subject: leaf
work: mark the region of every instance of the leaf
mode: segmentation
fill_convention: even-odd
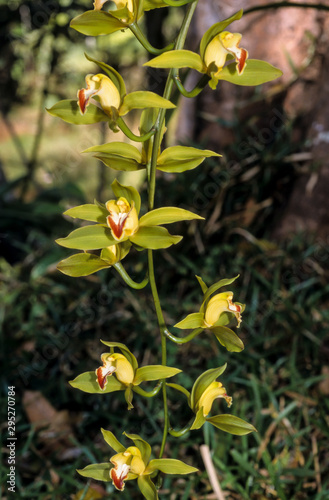
[[[224,415],[219,415],[212,417],[207,418],[207,421],[216,427],[222,430],[231,434],[238,435],[243,435],[247,434],[251,432],[257,432],[254,426],[243,420],[235,416],[227,414],[222,414]]]
[[[70,233],[66,238],[61,238],[56,240],[56,243],[64,247],[73,249],[84,250],[93,250],[105,248],[112,245],[117,244],[117,241],[112,237],[111,230],[107,228],[102,225],[92,225],[79,228]]]
[[[78,16],[73,19],[70,24],[70,27],[83,34],[89,36],[94,36],[105,35],[110,34],[123,29],[127,29],[127,25],[119,20],[109,13],[104,11],[98,10],[89,10]]]
[[[125,432],[124,431],[124,435],[133,441],[136,447],[140,450],[144,463],[148,463],[151,455],[151,446],[137,434],[129,434]]]
[[[122,116],[126,114],[133,109],[154,108],[171,109],[177,107],[168,100],[152,92],[146,91],[136,91],[125,96],[119,110],[119,115]]]
[[[91,62],[95,63],[96,64],[109,76],[111,80],[117,88],[120,94],[121,98],[123,98],[126,94],[126,89],[124,81],[120,74],[112,67],[103,62],[99,61],[96,60],[85,53],[85,57]]]
[[[231,279],[223,279],[215,283],[211,286],[209,287],[204,296],[202,304],[200,310],[200,312],[204,312],[206,304],[210,298],[210,296],[220,288],[231,284],[241,275],[237,275],[237,276]]]
[[[192,51],[186,50],[175,50],[166,52],[152,59],[143,65],[156,68],[178,68],[176,69],[187,67],[194,69],[202,73],[206,73],[206,68],[200,56]]]
[[[143,475],[144,476],[138,476],[137,481],[138,486],[142,494],[146,500],[159,500],[157,490],[150,477],[151,476],[147,476]]]
[[[219,80],[224,80],[240,86],[253,86],[262,84],[273,80],[279,77],[283,74],[281,70],[264,61],[248,59],[246,65],[246,67],[241,75],[238,74],[235,63],[226,66],[215,76]]]
[[[224,326],[219,326],[211,328],[211,332],[213,332],[217,339],[228,351],[233,352],[240,352],[244,349],[244,345],[240,338],[230,329]]]
[[[113,142],[91,147],[83,151],[83,153],[94,153],[92,152],[101,153],[105,153],[109,155],[117,156],[134,160],[140,163],[142,160],[142,156],[140,151],[134,146],[130,144],[122,142]]]
[[[113,376],[109,376],[107,379],[107,384],[104,390],[101,390],[98,383],[97,383],[95,371],[90,371],[79,375],[73,380],[68,382],[72,387],[80,390],[87,393],[98,394],[102,394],[125,390],[126,386],[122,384]]]
[[[174,327],[182,329],[190,329],[199,328],[203,326],[204,324],[204,314],[199,312],[197,313],[193,313],[188,315],[188,316],[178,323],[174,325]]]
[[[173,459],[155,459],[150,461],[146,471],[154,471],[158,470],[164,473],[168,474],[183,475],[197,472],[198,470],[197,468],[190,466],[179,460]]]
[[[101,429],[101,430],[103,437],[105,441],[112,449],[118,453],[124,452],[126,449],[118,440],[111,431],[106,430],[102,428]]]
[[[181,372],[181,370],[176,368],[160,365],[148,365],[137,369],[134,381],[133,380],[133,385],[138,385],[144,381],[151,381],[169,378]]]
[[[99,464],[91,464],[87,466],[83,469],[77,469],[77,472],[82,476],[94,479],[96,480],[108,482],[111,481],[110,474],[110,469],[114,466],[110,463],[101,463]]]
[[[203,61],[205,53],[207,47],[211,40],[221,32],[225,30],[228,25],[232,23],[232,22],[241,18],[243,14],[243,10],[242,9],[230,17],[222,21],[211,26],[205,33],[202,38],[200,45],[200,54]]]
[[[190,430],[196,430],[202,427],[206,421],[206,417],[203,414],[203,407],[201,407],[198,411],[194,420],[190,428]]]
[[[201,287],[203,293],[205,294],[207,292],[208,288],[204,281],[203,282],[202,278],[196,275],[196,277]]]
[[[159,156],[157,162],[157,168],[162,171],[170,173],[179,173],[196,168],[199,164],[203,162],[206,157],[217,156],[221,156],[220,154],[207,150],[201,150],[196,148],[180,146],[174,146],[164,150]]]
[[[152,226],[148,227],[142,226],[138,230],[134,235],[129,238],[132,243],[141,247],[150,249],[155,250],[160,249],[167,248],[174,244],[176,244],[180,242],[183,236],[171,235],[165,228],[157,226]]]
[[[138,192],[134,187],[130,186],[125,186],[121,184],[120,183],[116,178],[111,185],[112,190],[116,197],[118,198],[122,197],[126,198],[130,205],[133,200],[137,213],[138,215],[139,213],[141,204],[141,200],[140,196]]]
[[[72,124],[81,125],[87,125],[109,120],[109,116],[105,114],[103,110],[92,104],[91,104],[86,108],[86,112],[82,115],[76,100],[63,100],[56,103],[55,105],[48,109],[46,109],[49,114],[53,116],[61,118],[64,121]]]
[[[192,409],[194,409],[206,388],[213,382],[225,371],[227,364],[225,364],[218,368],[210,369],[201,374],[197,379],[194,384],[192,388],[190,405]]]
[[[127,346],[121,343],[115,342],[110,342],[101,340],[102,343],[107,346],[112,348],[116,347],[120,349],[122,353],[127,359],[129,361],[133,368],[134,372],[138,369],[138,364],[136,358],[127,347]]]
[[[63,215],[66,215],[71,217],[89,221],[102,223],[106,223],[106,218],[109,214],[105,207],[95,204],[86,204],[84,205],[78,206],[67,210]]]
[[[76,277],[87,276],[96,272],[102,269],[112,267],[109,263],[95,255],[87,253],[79,253],[71,256],[63,260],[57,265],[57,269],[64,274],[72,277]]]
[[[204,220],[204,218],[187,210],[182,209],[174,207],[163,207],[151,211],[142,216],[140,220],[140,226],[155,226],[159,225],[172,223],[184,220],[192,220],[197,219]]]

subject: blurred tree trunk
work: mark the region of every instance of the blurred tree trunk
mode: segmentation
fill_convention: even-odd
[[[222,148],[236,139],[227,124],[234,120],[237,113],[240,120],[245,120],[259,113],[262,117],[263,130],[272,122],[298,117],[299,128],[294,131],[294,136],[299,140],[308,139],[312,156],[312,162],[319,165],[319,169],[312,174],[306,173],[298,177],[275,233],[276,237],[284,237],[300,229],[314,232],[323,238],[329,235],[329,157],[328,153],[329,133],[329,103],[328,99],[329,65],[328,40],[329,28],[329,12],[308,8],[283,7],[278,9],[267,9],[244,15],[241,21],[235,22],[229,30],[243,34],[241,46],[248,49],[250,58],[263,59],[283,70],[284,74],[282,78],[263,86],[263,98],[257,100],[253,106],[248,99],[256,94],[253,88],[233,86],[224,82],[213,92],[208,88],[195,100],[183,99],[179,130],[179,140],[197,140],[220,152]],[[199,41],[204,33],[212,24],[231,15],[242,7],[241,1],[235,0],[220,3],[216,0],[207,0],[199,3],[189,37],[189,48],[197,51]],[[250,8],[257,5],[269,5],[268,0],[244,0],[243,5],[245,13]],[[190,74],[186,86],[192,86],[197,76]],[[237,146],[243,156],[243,144]],[[318,4],[320,2],[310,0],[308,3]],[[225,122],[225,126],[221,125],[220,119]]]

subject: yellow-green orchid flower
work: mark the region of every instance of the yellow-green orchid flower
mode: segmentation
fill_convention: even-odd
[[[236,318],[238,323],[237,327],[239,328],[242,318],[241,314],[242,310],[242,306],[239,304],[233,302],[233,292],[223,292],[218,294],[217,294],[210,299],[206,307],[204,318],[204,327],[209,328],[217,326],[217,322],[220,321],[222,315],[226,313],[233,313]]]
[[[140,450],[136,446],[132,446],[127,448],[124,452],[119,453],[113,456],[110,461],[114,466],[110,471],[110,476],[116,489],[123,492],[125,485],[125,479],[134,479],[143,474],[146,468],[146,465],[143,460]]]
[[[214,381],[206,388],[199,399],[196,404],[195,410],[197,411],[202,408],[202,412],[205,417],[210,413],[213,403],[215,399],[221,398],[225,399],[228,407],[232,406],[232,397],[227,395],[226,390],[220,382]]]
[[[92,97],[97,97],[105,113],[112,117],[113,113],[113,108],[119,110],[121,103],[121,97],[117,88],[108,76],[101,74],[92,75],[90,74],[85,77],[87,88],[80,89],[78,92],[78,103],[81,114],[85,114],[88,105]]]
[[[104,390],[106,386],[108,377],[115,373],[117,380],[123,384],[127,386],[133,383],[135,377],[135,373],[132,365],[123,354],[115,353],[102,353],[101,360],[103,365],[96,369],[96,373],[97,381],[101,389]]]
[[[236,66],[238,74],[241,75],[245,68],[248,55],[247,50],[239,47],[242,35],[238,33],[231,33],[227,31],[223,31],[214,37],[207,46],[204,55],[204,62],[207,68],[207,73],[213,78],[218,79],[219,75],[223,68],[227,60],[234,58],[237,64]]]
[[[105,205],[109,213],[107,217],[107,223],[111,230],[113,238],[117,241],[120,241],[134,235],[138,229],[139,226],[138,215],[133,201],[129,203],[125,197],[121,197],[117,200],[110,200]]]

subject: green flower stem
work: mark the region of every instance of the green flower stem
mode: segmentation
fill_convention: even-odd
[[[160,145],[162,127],[164,122],[166,110],[160,108],[154,127],[156,131],[154,136],[153,143],[150,170],[148,182],[148,202],[149,210],[154,209],[154,201],[156,182],[156,170],[158,153]],[[148,249],[148,257],[149,279],[161,337],[162,361],[162,365],[166,366],[167,360],[167,355],[166,336],[164,332],[166,327],[160,303],[154,274],[153,251]],[[189,26],[191,22],[198,0],[195,0],[189,4],[188,8],[175,44],[175,50],[182,49],[184,45]],[[167,401],[167,393],[165,382],[162,387],[164,410],[164,424],[162,441],[159,456],[160,459],[163,455],[169,428],[169,415]],[[170,99],[173,86],[173,81],[172,76],[173,70],[169,71],[163,96],[165,99]]]
[[[126,271],[123,266],[120,262],[117,263],[113,265],[113,266],[128,286],[129,286],[134,289],[142,289],[147,285],[149,281],[148,276],[146,276],[142,282],[138,283],[133,280],[132,279]]]
[[[116,123],[121,130],[127,137],[133,141],[138,142],[143,142],[151,138],[155,133],[155,129],[153,128],[147,133],[141,136],[138,136],[133,133],[121,117],[119,117],[116,122]]]
[[[166,328],[164,331],[165,336],[173,342],[177,344],[184,344],[190,341],[198,335],[204,330],[201,328],[194,329],[192,332],[185,337],[181,338],[177,337],[170,333],[168,329]]]
[[[161,380],[155,387],[154,389],[150,391],[146,391],[139,387],[140,386],[133,387],[133,391],[140,395],[144,397],[148,397],[149,398],[153,397],[159,393],[163,385],[163,381]]]
[[[187,91],[184,86],[180,79],[179,74],[179,72],[176,68],[173,72],[173,78],[177,87],[180,92],[184,97],[191,98],[195,97],[201,93],[201,92],[205,87],[207,85],[211,78],[206,74],[203,75],[197,84],[191,91]]]
[[[152,46],[147,39],[144,34],[139,27],[137,23],[133,23],[129,25],[129,28],[144,48],[150,53],[155,55],[159,55],[165,52],[174,48],[174,43],[169,44],[169,45],[162,49],[157,49]]]
[[[181,437],[188,433],[190,430],[191,424],[192,426],[192,421],[189,422],[189,423],[184,426],[181,430],[174,430],[173,428],[169,429],[169,434],[175,437]]]

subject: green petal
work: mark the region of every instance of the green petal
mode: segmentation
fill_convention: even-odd
[[[151,381],[169,378],[181,372],[181,370],[176,368],[160,365],[148,365],[150,366],[145,366],[137,369],[134,381],[133,380],[133,385],[138,385],[144,381]]]
[[[77,229],[72,232],[65,238],[56,239],[56,243],[64,247],[73,249],[84,250],[93,250],[105,248],[112,245],[117,244],[117,241],[112,237],[111,230],[101,225],[94,225],[90,226],[85,226]]]
[[[77,472],[82,476],[90,478],[101,481],[107,482],[111,481],[110,474],[110,469],[113,467],[111,463],[107,462],[109,463],[92,464],[87,466],[83,469],[78,469]]]
[[[101,223],[106,223],[106,218],[109,214],[105,207],[99,204],[86,204],[84,205],[78,206],[67,210],[64,214],[73,218],[78,218],[83,220]]]
[[[225,286],[232,284],[239,276],[238,274],[237,276],[231,279],[223,279],[217,282],[210,287],[209,287],[204,296],[202,304],[200,310],[200,312],[204,312],[205,308],[206,305],[212,294],[216,292],[219,289]]]
[[[128,113],[132,109],[154,108],[171,109],[177,107],[168,100],[152,92],[146,91],[137,91],[127,95],[124,97],[122,105],[120,106],[119,115],[122,116]]]
[[[232,22],[241,18],[243,14],[243,10],[242,9],[230,17],[220,22],[215,24],[208,29],[203,36],[200,45],[200,54],[203,61],[204,55],[207,47],[211,40],[221,32],[225,30],[228,25],[232,23]]]
[[[128,406],[127,409],[130,410],[134,408],[133,403],[132,405],[133,396],[133,392],[131,386],[128,386],[125,391],[125,394],[124,394],[126,402]]]
[[[206,388],[213,382],[225,371],[227,364],[225,364],[218,368],[210,369],[200,375],[195,382],[192,389],[191,394],[191,398],[190,405],[192,409],[194,409]]]
[[[203,414],[203,407],[201,407],[198,411],[194,420],[190,428],[190,430],[196,430],[202,427],[206,421],[206,419]]]
[[[228,351],[233,352],[240,352],[244,349],[244,345],[240,338],[230,329],[224,326],[219,326],[211,328],[211,332],[215,335],[217,339]]]
[[[124,81],[120,74],[112,67],[103,62],[96,60],[85,53],[85,57],[91,62],[92,62],[96,64],[106,73],[117,88],[120,94],[121,98],[123,98],[126,94],[126,89]]]
[[[182,386],[178,384],[173,383],[169,383],[167,382],[166,384],[167,386],[172,388],[182,393],[186,396],[189,401],[190,399],[190,392]]]
[[[158,209],[153,210],[141,217],[140,222],[140,226],[155,226],[159,225],[172,223],[185,220],[190,220],[199,219],[204,220],[204,218],[187,210],[174,207],[163,207]]]
[[[142,475],[144,476],[139,476],[137,479],[137,483],[140,490],[142,494],[146,500],[159,500],[157,490],[150,477],[148,476]]]
[[[105,153],[109,155],[117,156],[131,159],[137,162],[142,162],[142,157],[141,152],[133,145],[122,142],[113,142],[91,147],[83,151],[83,153]]]
[[[120,183],[116,178],[111,185],[112,190],[116,197],[118,198],[122,197],[126,198],[129,203],[134,202],[134,205],[138,215],[139,213],[141,204],[141,200],[140,196],[138,192],[134,187],[130,186],[125,186],[121,184]]]
[[[231,434],[238,435],[243,435],[248,434],[251,432],[257,432],[254,426],[243,420],[235,416],[227,414],[222,414],[224,415],[219,415],[212,417],[207,418],[207,421],[216,427],[222,430]]]
[[[138,367],[138,364],[136,358],[131,352],[124,344],[116,342],[110,342],[101,340],[101,342],[105,345],[109,347],[114,348],[116,347],[120,349],[123,355],[125,356],[132,366],[134,371],[136,371]]]
[[[132,243],[140,247],[155,250],[166,248],[170,247],[171,245],[176,244],[180,242],[183,236],[171,235],[165,228],[158,226],[141,226],[138,230],[133,236],[129,238]]]
[[[253,86],[262,84],[273,80],[279,77],[283,74],[281,70],[264,61],[259,60],[247,59],[246,67],[241,75],[238,74],[235,63],[226,66],[215,76],[219,80],[224,80],[237,85],[246,86]]]
[[[187,67],[194,69],[199,72],[206,73],[206,68],[200,56],[192,51],[186,50],[177,50],[175,51],[169,51],[162,54],[156,57],[144,64],[146,66],[157,68],[178,68],[176,69]]]
[[[125,390],[126,386],[122,384],[113,376],[107,378],[107,383],[105,389],[101,390],[98,383],[97,383],[95,371],[90,371],[79,375],[73,380],[68,383],[75,388],[87,393],[98,394],[102,394]]]
[[[146,168],[146,165],[139,163],[134,160],[113,155],[97,154],[93,156],[98,159],[104,163],[108,167],[118,171],[137,171]]]
[[[128,28],[126,24],[117,19],[109,13],[99,10],[89,10],[71,20],[70,26],[77,31],[88,36],[92,36],[105,35],[110,34],[123,29]]]
[[[188,315],[188,316],[178,323],[174,325],[174,327],[182,329],[190,329],[199,328],[203,326],[204,322],[204,314],[199,312],[200,313],[193,313]]]
[[[126,449],[118,440],[111,431],[106,430],[101,428],[101,430],[103,437],[105,441],[112,449],[118,453],[124,452]]]
[[[139,435],[135,434],[129,434],[125,432],[124,431],[124,435],[133,441],[136,447],[140,450],[144,463],[147,464],[149,461],[151,454],[151,447],[148,442],[142,439]]]
[[[198,470],[197,468],[190,466],[179,460],[173,459],[155,459],[151,460],[148,466],[147,471],[152,471],[158,470],[164,473],[168,474],[183,475],[197,472]]]
[[[46,109],[49,114],[53,116],[61,118],[64,121],[72,124],[81,125],[87,125],[109,120],[109,117],[105,114],[103,110],[92,104],[91,104],[86,108],[86,112],[82,115],[79,107],[76,100],[62,100],[57,103],[49,109]]]
[[[205,294],[207,292],[208,288],[204,281],[203,282],[202,278],[196,275],[196,277],[201,287],[203,294]]]
[[[96,272],[102,269],[112,267],[109,263],[95,255],[87,253],[79,253],[71,256],[63,260],[57,265],[57,269],[68,276],[75,277],[87,276]]]
[[[164,150],[157,159],[157,168],[162,171],[170,173],[179,173],[196,168],[199,164],[203,162],[206,157],[216,156],[220,157],[220,154],[207,150],[200,150],[196,148],[180,146],[174,146]]]

